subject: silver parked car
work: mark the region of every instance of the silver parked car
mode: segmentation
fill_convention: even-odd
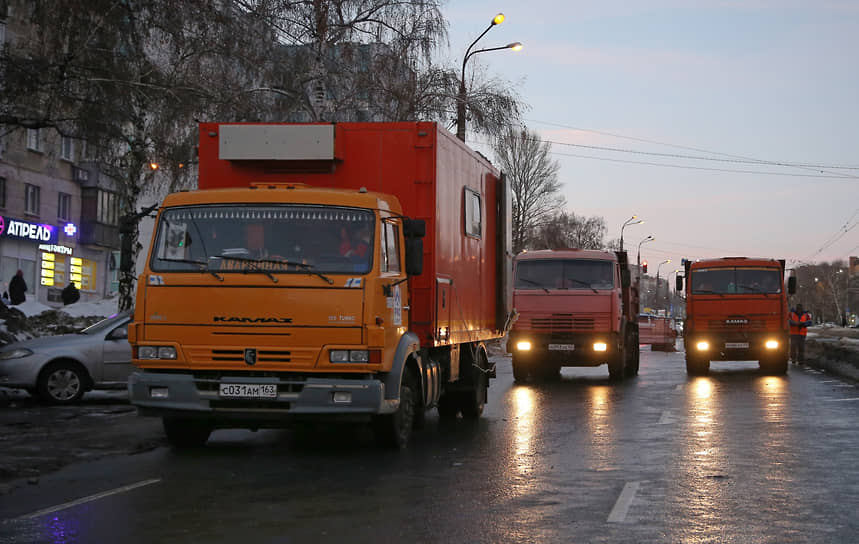
[[[128,376],[132,372],[131,349],[128,339],[128,325],[131,319],[131,311],[124,311],[107,318],[75,334],[41,337],[10,344],[0,348],[0,386],[25,389],[32,395],[37,396],[50,403],[67,404],[77,402],[85,392],[94,389],[122,388],[126,386]]]

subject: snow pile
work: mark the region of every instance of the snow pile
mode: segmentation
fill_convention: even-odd
[[[81,302],[57,308],[52,308],[34,300],[29,300],[16,306],[0,307],[0,345],[4,345],[14,342],[34,337],[73,333],[118,312],[118,297],[88,302]]]
[[[97,301],[89,302],[80,302],[58,308],[52,308],[34,300],[28,300],[21,304],[11,307],[19,310],[28,317],[36,316],[48,311],[56,311],[65,313],[72,317],[86,317],[90,316],[107,317],[117,313],[118,309],[118,296],[110,299],[101,299]]]

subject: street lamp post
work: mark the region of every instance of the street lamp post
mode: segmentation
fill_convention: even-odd
[[[641,219],[636,218],[638,216],[634,215],[629,219],[622,225],[620,237],[620,250],[623,251],[623,232],[626,226],[631,225],[642,224],[644,221]],[[635,221],[637,219],[639,220]]]
[[[462,62],[461,76],[458,96],[457,99],[457,138],[464,142],[465,140],[465,123],[466,101],[467,97],[465,79],[465,70],[468,60],[474,55],[478,53],[507,49],[511,49],[518,52],[522,47],[521,42],[513,42],[504,46],[481,49],[472,51],[472,47],[490,30],[496,25],[502,23],[505,18],[503,14],[499,12],[492,20],[490,24],[471,44],[468,48]]]
[[[660,262],[657,267],[656,284],[657,301],[662,299],[660,285],[660,279],[659,277],[660,273],[660,269],[663,264],[671,263],[670,259]]]

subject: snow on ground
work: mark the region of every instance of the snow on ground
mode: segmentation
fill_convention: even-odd
[[[108,317],[118,312],[118,296],[110,299],[102,299],[90,302],[80,302],[58,308],[53,308],[34,300],[28,300],[21,304],[12,307],[16,308],[29,317],[37,315],[49,310],[57,310],[65,313],[72,317],[82,317],[97,316]]]

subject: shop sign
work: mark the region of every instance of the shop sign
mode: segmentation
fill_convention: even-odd
[[[73,248],[61,245],[51,244],[39,244],[39,250],[46,252],[63,254],[68,255],[72,255],[73,251]]]
[[[55,226],[44,224],[39,224],[8,217],[0,216],[0,235],[20,239],[31,240],[46,243],[56,243],[57,239],[57,230]]]

